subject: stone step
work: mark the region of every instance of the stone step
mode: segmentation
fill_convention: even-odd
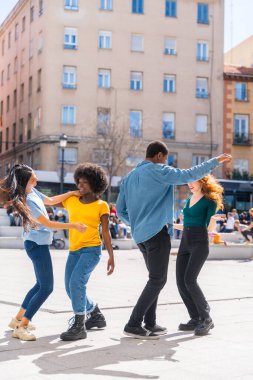
[[[21,237],[23,232],[23,227],[9,226],[0,226],[0,237]]]
[[[7,214],[3,215],[0,215],[0,226],[10,226],[10,222],[9,218]]]
[[[23,239],[20,237],[0,237],[0,249],[24,249]]]

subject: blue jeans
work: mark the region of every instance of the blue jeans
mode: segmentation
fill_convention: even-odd
[[[83,315],[92,312],[95,308],[96,304],[87,296],[86,291],[86,286],[90,276],[93,271],[99,262],[101,255],[101,246],[82,248],[76,251],[70,251],[67,261],[65,271],[65,288],[68,295],[72,303],[72,307],[75,314]]]
[[[39,245],[32,241],[26,240],[24,244],[27,254],[31,260],[33,264],[36,278],[36,283],[32,289],[28,292],[21,306],[25,311],[24,317],[31,320],[34,315],[52,292],[53,290],[53,271],[51,257],[48,245]]]

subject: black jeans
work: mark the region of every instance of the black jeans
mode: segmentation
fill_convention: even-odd
[[[176,275],[178,290],[191,318],[208,318],[209,314],[210,308],[197,282],[197,278],[208,256],[209,251],[208,233],[206,227],[184,227],[182,238],[177,256],[176,269]]]
[[[141,326],[143,319],[145,324],[152,327],[156,324],[156,312],[159,293],[167,282],[167,276],[169,259],[171,244],[167,226],[165,226],[159,233],[147,241],[138,244],[138,246],[143,255],[149,275],[149,279],[139,298],[128,322],[129,326],[136,327]]]
[[[247,237],[250,236],[251,236],[253,240],[253,231],[252,229],[250,230],[242,230],[241,233],[247,241],[249,241],[251,240]]]

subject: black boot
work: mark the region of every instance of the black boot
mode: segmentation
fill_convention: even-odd
[[[86,327],[85,329],[84,320],[84,315],[75,315],[73,325],[65,332],[64,332],[60,335],[60,339],[64,341],[72,341],[81,339],[85,339],[87,336]]]
[[[198,318],[193,318],[186,323],[180,323],[179,328],[178,326],[178,330],[183,331],[194,331],[197,327],[200,322],[200,319]]]
[[[206,335],[209,333],[210,329],[214,328],[214,324],[211,318],[209,317],[201,320],[199,325],[196,327],[195,331],[195,335],[201,336]]]
[[[89,330],[95,327],[99,328],[103,328],[106,327],[106,323],[104,315],[101,312],[98,306],[96,305],[95,309],[89,314],[86,321],[85,322],[86,329]]]

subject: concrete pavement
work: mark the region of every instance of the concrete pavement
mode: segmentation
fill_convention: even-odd
[[[55,290],[33,321],[37,326],[36,334],[38,339],[36,342],[23,342],[13,339],[7,327],[9,320],[15,313],[26,292],[33,284],[34,278],[31,263],[23,250],[0,250],[0,314],[1,318],[0,347],[0,376],[2,380],[22,378],[35,379],[80,379],[86,375],[86,379],[154,379],[200,380],[219,379],[253,379],[253,366],[252,362],[253,344],[253,261],[208,261],[202,271],[199,281],[210,303],[215,326],[210,335],[203,337],[196,337],[191,333],[184,333],[177,331],[178,322],[187,321],[188,317],[177,291],[175,280],[175,256],[171,256],[167,285],[161,293],[158,310],[158,322],[168,327],[168,334],[157,341],[142,341],[124,337],[122,331],[134,304],[146,281],[146,272],[141,255],[137,250],[127,251],[115,251],[116,261],[115,273],[111,277],[106,276],[106,252],[92,277],[88,288],[89,294],[97,300],[106,317],[108,325],[105,330],[89,332],[86,340],[68,343],[59,341],[59,333],[65,330],[68,320],[72,315],[69,301],[65,293],[63,279],[67,251],[52,251],[55,274]]]

